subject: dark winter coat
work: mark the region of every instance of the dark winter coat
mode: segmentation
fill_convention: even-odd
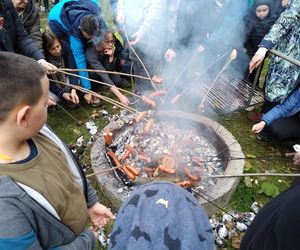
[[[266,34],[268,33],[272,26],[275,22],[277,18],[273,13],[272,3],[268,0],[257,0],[254,5],[250,10],[249,14],[246,19],[246,38],[245,47],[247,50],[247,54],[251,57],[254,55],[258,48],[259,43],[260,43]],[[270,6],[269,7],[269,14],[266,18],[262,20],[257,17],[256,14],[256,8],[260,5],[264,5],[262,4]]]
[[[24,12],[20,17],[24,26],[25,29],[32,39],[36,44],[41,51],[42,49],[42,41],[40,27],[40,16],[38,7],[36,4],[35,0],[29,0],[26,8]]]
[[[32,40],[28,35],[17,12],[12,4],[11,0],[0,0],[0,14],[4,19],[4,27],[0,31],[0,40],[5,40],[0,43],[0,51],[7,51],[19,53],[37,60],[45,58],[41,52],[32,41]]]

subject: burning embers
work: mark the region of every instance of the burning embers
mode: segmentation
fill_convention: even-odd
[[[207,139],[199,135],[200,129],[196,126],[193,127],[189,125],[185,126],[178,124],[174,121],[167,123],[159,120],[154,111],[146,111],[142,112],[137,115],[129,115],[124,111],[114,119],[125,122],[123,126],[117,129],[110,131],[107,129],[104,134],[104,138],[106,145],[106,157],[113,166],[120,166],[114,169],[114,175],[126,185],[141,184],[155,180],[162,180],[171,181],[185,187],[200,186],[199,182],[201,178],[213,173],[223,173],[223,166],[215,161],[211,161],[212,157],[218,155],[216,150]],[[201,181],[201,185],[205,186],[214,184],[213,180],[209,179],[206,181]],[[204,159],[211,159],[209,161]]]

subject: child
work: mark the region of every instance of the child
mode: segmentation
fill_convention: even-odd
[[[42,34],[43,46],[46,59],[58,68],[76,68],[75,62],[72,53],[67,44],[58,40],[54,33],[46,31]],[[51,81],[51,79],[56,80],[63,82],[67,82],[69,80],[70,84],[78,85],[78,78],[71,76],[67,79],[65,74],[58,72],[53,75],[49,75],[50,83],[50,91],[51,91],[50,95],[53,100],[57,102],[64,99],[68,107],[76,107],[79,102],[79,98],[74,87],[73,89],[68,86],[56,83]]]
[[[0,52],[0,93],[1,97],[0,114],[0,206],[1,213],[0,220],[0,249],[48,249],[53,248],[76,249],[93,249],[96,235],[92,230],[86,228],[86,224],[89,218],[93,224],[98,227],[105,225],[109,218],[114,218],[113,214],[105,207],[98,202],[95,190],[90,185],[85,178],[81,168],[66,147],[52,131],[44,126],[47,118],[47,106],[49,82],[42,68],[32,59],[16,54],[5,52]]]
[[[247,49],[247,53],[250,58],[254,55],[257,50],[259,44],[267,33],[268,33],[270,29],[276,20],[277,17],[272,13],[271,2],[268,0],[256,0],[254,5],[251,10],[246,20],[246,37],[245,48]]]
[[[95,46],[92,42],[89,43],[85,52],[88,64],[92,68],[98,70],[102,70],[115,71],[123,65],[124,65],[126,60],[124,59],[122,47],[118,40],[117,41],[112,31],[106,31],[101,39],[102,41]],[[117,96],[121,103],[125,105],[129,104],[127,97],[122,94],[115,86],[121,87],[121,88],[130,86],[126,80],[121,78],[118,74],[94,73],[90,73],[90,77],[96,80],[102,81],[111,85],[111,91]]]

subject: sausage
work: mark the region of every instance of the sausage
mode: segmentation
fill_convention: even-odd
[[[141,112],[137,115],[135,119],[137,123],[141,122],[142,119],[147,115],[148,115],[148,111],[145,111]]]
[[[150,98],[146,96],[143,96],[142,99],[145,103],[153,108],[156,108],[156,102]]]
[[[136,177],[131,171],[130,173],[129,169],[125,166],[122,168],[124,172],[128,177],[129,179],[134,180],[136,179]]]
[[[123,166],[129,170],[127,171],[130,171],[133,175],[138,176],[140,175],[140,171],[133,166],[129,165],[127,165]]]
[[[149,119],[144,128],[143,133],[144,134],[146,134],[150,131],[154,124],[154,119]]]
[[[115,154],[112,150],[108,150],[106,154],[110,157],[111,157],[114,162],[116,166],[119,166],[120,164],[119,160],[118,160],[116,155]]]
[[[152,97],[161,96],[167,94],[167,91],[165,90],[161,90],[153,92],[149,95]]]
[[[173,99],[172,97],[171,104],[175,104],[181,97],[181,94],[178,94],[180,95],[176,95]]]
[[[191,182],[189,181],[183,181],[179,182],[176,182],[176,184],[182,187],[187,187],[191,186]]]
[[[125,144],[126,149],[133,154],[136,153],[134,149],[128,144]]]
[[[190,169],[189,167],[188,169],[187,165],[185,168],[184,166],[185,173],[188,178],[192,181],[195,182],[199,181],[199,177],[195,175],[193,175]]]
[[[123,161],[127,159],[131,154],[131,152],[127,150],[125,152],[121,157],[121,161]]]
[[[177,171],[176,170],[162,165],[160,165],[158,166],[159,170],[160,170],[167,173],[172,174],[173,174]]]

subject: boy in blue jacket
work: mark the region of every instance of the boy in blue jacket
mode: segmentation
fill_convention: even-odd
[[[76,65],[78,69],[87,69],[85,54],[84,51],[86,42],[94,39],[97,37],[100,30],[106,27],[105,23],[100,15],[100,8],[97,0],[62,0],[51,9],[48,17],[49,25],[53,33],[55,33],[60,39],[68,42],[73,53]],[[81,82],[84,88],[89,90],[92,88],[89,80],[81,78]],[[89,103],[94,103],[99,101],[94,99],[93,99],[91,94],[85,94],[84,98]],[[80,76],[88,78],[89,77],[87,72],[79,72]]]

